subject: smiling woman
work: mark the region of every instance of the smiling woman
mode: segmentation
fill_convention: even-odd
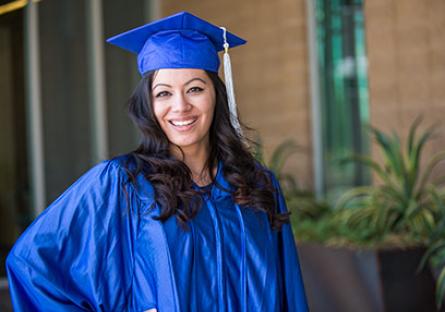
[[[8,257],[7,266],[13,303],[16,311],[308,311],[296,248],[289,222],[289,215],[278,182],[270,171],[255,161],[238,129],[239,122],[229,107],[225,85],[217,75],[219,64],[218,51],[246,43],[242,39],[186,12],[182,12],[111,38],[109,42],[138,54],[138,64],[142,79],[130,98],[128,105],[129,115],[141,132],[141,142],[137,149],[127,154],[101,163],[86,173],[42,214],[20,238]]]
[[[209,153],[209,131],[213,118],[215,107],[215,92],[213,84],[210,78],[205,71],[198,69],[160,69],[154,76],[152,91],[152,103],[154,114],[158,123],[170,142],[170,150],[171,154],[184,161],[192,172],[192,179],[199,185],[205,185],[211,182],[211,177],[204,169],[201,164],[205,164]]]
[[[205,71],[198,69],[161,69],[154,75],[152,91],[152,104],[155,117],[161,128],[167,137],[171,144],[171,153],[180,159],[183,154],[183,161],[189,165],[189,167],[197,180],[201,181],[201,175],[200,170],[203,169],[195,166],[204,163],[208,155],[209,139],[209,131],[213,118],[215,106],[215,93],[213,84],[210,78]],[[207,177],[206,181],[210,181],[210,177]]]

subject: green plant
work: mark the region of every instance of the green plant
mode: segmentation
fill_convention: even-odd
[[[437,282],[436,291],[436,303],[439,309],[441,308],[443,300],[445,296],[445,205],[443,205],[443,193],[442,195],[435,193],[434,195],[436,199],[437,203],[441,208],[443,213],[443,217],[431,236],[429,247],[422,260],[419,266],[419,270],[425,266],[428,260],[430,261],[433,267],[439,271]]]
[[[411,126],[406,144],[402,146],[399,136],[395,132],[390,136],[372,127],[371,133],[383,157],[381,164],[366,156],[353,156],[352,160],[358,161],[371,169],[381,182],[375,185],[358,187],[346,192],[338,201],[336,207],[337,212],[334,217],[335,221],[340,227],[347,228],[349,233],[362,233],[358,241],[374,242],[378,246],[389,246],[402,247],[417,245],[421,245],[429,247],[423,262],[429,259],[435,263],[443,266],[445,262],[445,191],[442,185],[443,177],[433,179],[433,173],[438,164],[445,159],[445,151],[439,152],[428,159],[422,171],[422,155],[425,145],[431,138],[434,132],[434,126],[419,134],[420,117]],[[439,305],[445,293],[445,267],[439,275],[437,286],[437,299]]]
[[[283,173],[283,168],[285,164],[289,157],[293,155],[299,151],[299,147],[294,141],[290,139],[286,140],[281,143],[273,150],[269,160],[267,162],[264,155],[264,151],[261,139],[259,138],[255,141],[259,142],[255,145],[254,154],[255,158],[262,163],[263,163],[276,175],[277,179],[287,187],[292,188],[298,188],[298,184],[296,180],[295,176],[288,173]]]
[[[350,228],[366,232],[371,240],[383,241],[389,237],[398,237],[403,244],[414,245],[426,245],[428,241],[443,216],[443,207],[445,203],[445,198],[439,184],[434,182],[431,178],[433,171],[440,162],[445,159],[445,151],[437,153],[426,163],[425,170],[421,171],[421,159],[425,145],[433,134],[433,127],[418,135],[418,127],[421,119],[417,119],[411,127],[405,149],[401,144],[399,136],[395,133],[390,136],[374,128],[370,128],[372,135],[383,157],[381,164],[369,157],[361,155],[352,157],[352,160],[358,161],[369,167],[380,180],[378,184],[353,188],[340,197],[336,205],[338,222],[342,223]]]
[[[433,179],[434,170],[441,161],[445,159],[445,151],[439,152],[423,163],[422,158],[425,146],[434,134],[434,126],[419,133],[420,118],[411,126],[407,140],[404,145],[397,134],[388,135],[374,128],[369,129],[383,157],[381,164],[368,156],[360,155],[351,157],[347,161],[357,161],[370,168],[379,180],[378,184],[353,188],[341,196],[334,207],[324,202],[316,200],[312,192],[301,190],[294,176],[282,172],[285,161],[299,150],[295,143],[288,141],[281,143],[273,152],[269,162],[265,163],[261,143],[257,147],[255,153],[260,161],[267,164],[270,169],[274,171],[282,184],[288,207],[291,212],[291,220],[295,234],[299,240],[316,242],[331,246],[348,246],[356,248],[379,248],[392,247],[401,248],[420,245],[428,248],[421,265],[425,265],[428,261],[439,269],[436,298],[439,306],[445,293],[445,190],[442,186],[444,179],[440,177]]]
[[[441,308],[444,296],[445,296],[445,238],[441,237],[443,238],[439,239],[431,244],[428,249],[422,260],[421,264],[419,265],[419,269],[425,266],[428,260],[432,261],[431,262],[433,267],[438,268],[439,272],[437,280],[436,291],[436,303],[439,309]]]
[[[329,208],[326,203],[320,202],[316,200],[314,194],[310,191],[301,189],[295,175],[284,171],[283,168],[289,158],[301,150],[299,146],[291,139],[286,140],[281,143],[273,150],[269,160],[266,160],[264,155],[263,146],[259,138],[255,141],[259,142],[255,146],[254,154],[257,160],[265,164],[270,170],[274,172],[282,187],[285,198],[289,209],[292,213],[291,218],[291,222],[295,223],[306,218],[315,219],[324,214]]]

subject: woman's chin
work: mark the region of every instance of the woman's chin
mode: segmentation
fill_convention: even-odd
[[[207,149],[209,146],[209,141],[202,138],[196,138],[189,136],[187,137],[181,138],[177,138],[177,137],[170,141],[173,145],[180,148],[183,152],[188,151],[197,151],[201,149]]]

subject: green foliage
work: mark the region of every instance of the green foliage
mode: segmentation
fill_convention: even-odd
[[[443,188],[432,181],[431,176],[438,163],[445,159],[445,151],[438,153],[425,163],[424,170],[421,170],[421,158],[425,145],[433,134],[433,127],[419,133],[420,118],[412,124],[405,147],[402,146],[399,136],[394,133],[388,135],[374,128],[370,128],[374,140],[383,157],[382,161],[378,162],[366,155],[357,155],[349,158],[348,161],[356,161],[369,168],[380,181],[374,185],[352,188],[344,193],[333,207],[315,200],[311,193],[306,193],[296,190],[288,189],[286,193],[289,208],[294,214],[295,230],[297,235],[301,238],[328,244],[341,245],[351,245],[365,247],[405,247],[415,245],[427,245],[432,236],[441,234],[445,224],[440,227],[440,220],[444,219],[445,196]]]
[[[369,167],[380,181],[377,185],[353,188],[342,195],[336,205],[339,216],[339,221],[358,231],[366,231],[371,239],[384,240],[388,234],[406,237],[408,243],[415,245],[428,243],[443,215],[445,203],[445,196],[437,184],[431,181],[432,172],[439,162],[445,159],[445,152],[441,152],[435,155],[426,163],[425,170],[421,170],[421,157],[426,143],[434,133],[432,128],[418,135],[419,118],[411,127],[406,148],[402,148],[399,136],[394,133],[390,136],[372,127],[371,132],[383,157],[383,162],[379,163],[367,156],[357,156],[350,158]]]
[[[272,153],[268,162],[265,158],[262,144],[260,139],[257,139],[258,144],[255,146],[254,155],[257,160],[266,165],[269,169],[273,171],[280,183],[286,198],[287,206],[292,213],[291,220],[303,220],[307,218],[312,220],[316,220],[330,209],[327,204],[317,201],[313,193],[309,191],[301,189],[296,178],[293,174],[288,173],[283,170],[284,166],[289,158],[299,152],[302,149],[292,140],[286,140],[279,144]]]
[[[293,155],[300,150],[299,149],[298,145],[293,141],[289,139],[279,144],[274,151],[273,151],[269,161],[266,161],[265,158],[262,143],[260,139],[257,139],[257,144],[255,145],[254,154],[255,158],[262,163],[264,163],[270,170],[274,172],[278,180],[282,183],[291,188],[298,188],[298,186],[295,178],[293,175],[283,172],[283,168],[285,164],[289,157]]]
[[[375,129],[372,132],[384,157],[383,165],[379,165],[371,159],[364,157],[357,159],[372,168],[377,176],[381,179],[382,183],[362,192],[356,189],[344,195],[338,205],[343,208],[351,206],[341,211],[354,211],[350,216],[343,216],[345,221],[353,227],[366,227],[371,230],[371,234],[377,237],[383,237],[389,233],[402,235],[415,244],[422,244],[429,247],[424,259],[430,259],[433,264],[442,268],[437,281],[436,293],[437,305],[441,306],[445,293],[445,191],[440,182],[444,177],[439,177],[436,182],[432,181],[432,174],[439,163],[445,159],[445,151],[439,152],[431,157],[426,163],[425,170],[421,170],[421,158],[424,147],[433,134],[433,126],[419,135],[417,131],[421,119],[417,119],[411,127],[405,152],[401,149],[399,137],[395,134],[390,137]],[[371,215],[365,217],[367,209],[374,211]],[[363,222],[356,222],[357,218]]]
[[[424,262],[429,258],[433,264],[443,267],[437,282],[437,302],[439,306],[445,295],[445,234],[445,190],[441,183],[444,177],[439,177],[433,180],[433,173],[439,163],[445,159],[445,151],[438,152],[422,164],[422,155],[425,145],[431,138],[434,132],[434,126],[419,134],[420,117],[411,126],[406,145],[402,146],[399,136],[395,133],[388,135],[376,129],[371,128],[372,135],[383,157],[381,164],[366,156],[356,156],[351,159],[369,167],[381,183],[371,186],[354,188],[344,194],[337,203],[336,208],[337,212],[336,217],[339,225],[347,226],[355,231],[363,233],[366,239],[387,242],[389,237],[404,238],[396,241],[395,247],[400,247],[400,243],[410,245],[423,245],[429,247]],[[424,163],[424,170],[420,169]]]
[[[443,237],[435,241],[431,242],[427,251],[423,258],[421,263],[419,266],[419,270],[427,264],[427,260],[431,260],[433,267],[439,268],[440,272],[437,280],[436,291],[436,303],[439,310],[440,310],[445,294],[445,238]]]
[[[428,250],[422,262],[424,266],[428,261],[437,267],[440,271],[437,283],[437,302],[439,306],[445,294],[445,189],[443,185],[445,177],[434,177],[435,170],[440,162],[445,160],[445,151],[441,151],[426,160],[422,159],[425,146],[434,134],[434,126],[424,131],[419,131],[420,119],[417,119],[411,126],[407,140],[402,144],[400,137],[394,132],[389,135],[371,127],[370,132],[382,157],[380,163],[366,155],[356,155],[344,161],[356,161],[370,169],[378,180],[374,185],[355,187],[345,192],[333,206],[317,200],[311,192],[300,190],[294,176],[283,173],[283,166],[287,159],[299,150],[292,141],[285,141],[273,152],[269,166],[281,181],[291,215],[291,220],[295,234],[299,240],[316,242],[333,246],[347,246],[359,248],[384,248],[389,247],[402,248],[421,245],[426,246]],[[257,155],[263,155],[261,151]]]

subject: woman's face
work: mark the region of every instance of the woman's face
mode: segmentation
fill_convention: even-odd
[[[213,84],[205,71],[198,69],[160,69],[154,76],[152,87],[152,102],[154,114],[159,124],[171,143],[180,147],[185,153],[188,149],[191,151],[209,147],[209,130],[212,122],[215,106],[215,92]]]

